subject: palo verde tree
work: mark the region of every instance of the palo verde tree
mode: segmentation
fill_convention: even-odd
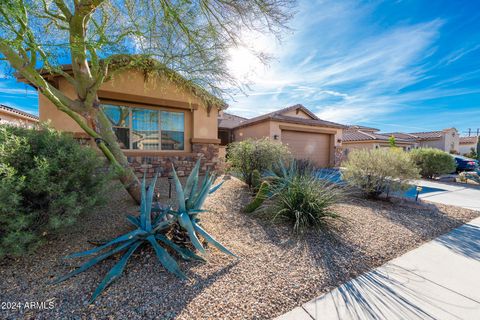
[[[113,132],[111,124],[100,107],[100,101],[97,93],[100,87],[117,73],[130,68],[139,68],[147,74],[155,74],[169,78],[203,98],[208,107],[222,102],[214,98],[225,94],[225,86],[239,88],[239,83],[229,75],[226,65],[228,48],[242,44],[241,31],[245,30],[259,32],[269,32],[279,36],[291,15],[294,0],[88,0],[7,0],[0,3],[0,55],[17,74],[33,85],[60,110],[73,119],[86,133],[90,135],[118,173],[119,179],[133,198],[139,201],[140,193],[140,183],[130,168]],[[76,98],[68,97],[47,80],[49,75],[64,77],[76,91]],[[72,68],[67,71],[59,66],[67,61]]]

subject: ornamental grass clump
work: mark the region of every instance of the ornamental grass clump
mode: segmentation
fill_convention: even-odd
[[[253,201],[243,210],[248,213],[258,209],[263,204],[262,211],[274,221],[282,221],[290,223],[293,229],[293,234],[301,234],[310,228],[324,227],[329,219],[339,217],[332,209],[331,206],[339,201],[343,195],[343,186],[338,184],[333,183],[329,176],[325,175],[320,178],[313,165],[305,165],[305,162],[299,162],[295,160],[288,161],[290,162],[277,161],[275,166],[270,170],[266,171],[264,176],[262,186]]]
[[[273,220],[279,220],[289,222],[292,226],[294,234],[303,234],[307,229],[325,226],[328,220],[339,216],[332,210],[332,205],[336,204],[341,198],[343,193],[340,187],[325,180],[305,175],[297,175],[292,178],[286,186],[282,186],[281,190],[275,192],[275,196],[272,203]]]
[[[197,235],[200,235],[207,242],[228,255],[236,256],[217,241],[200,226],[200,216],[203,211],[202,206],[208,195],[214,192],[221,186],[223,182],[212,188],[212,185],[216,179],[216,175],[211,175],[207,172],[201,185],[199,181],[200,160],[198,160],[184,187],[182,185],[173,167],[173,176],[176,190],[177,204],[177,210],[170,207],[165,208],[153,202],[155,186],[158,174],[153,179],[147,188],[144,176],[142,184],[140,211],[139,216],[127,216],[128,221],[136,228],[131,231],[93,249],[71,255],[66,258],[74,258],[97,255],[75,270],[55,280],[54,284],[66,280],[88,269],[103,260],[115,254],[122,252],[123,256],[107,274],[98,286],[90,299],[90,304],[98,297],[105,288],[121,275],[129,259],[135,251],[144,245],[152,246],[161,265],[168,271],[174,274],[181,279],[187,279],[186,275],[181,271],[176,261],[165,248],[169,248],[178,254],[183,260],[194,260],[205,261],[205,259],[187,247],[175,243],[165,235],[173,224],[177,224],[187,232],[193,247],[203,254],[205,250]]]

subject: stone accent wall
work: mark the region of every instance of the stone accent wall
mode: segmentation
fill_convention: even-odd
[[[159,176],[166,177],[170,176],[172,169],[172,164],[174,165],[177,173],[180,177],[189,175],[198,159],[202,157],[201,168],[201,173],[205,173],[208,167],[212,171],[221,169],[223,160],[219,158],[218,153],[219,149],[219,145],[215,144],[192,144],[192,152],[180,155],[164,156],[129,156],[128,160],[138,177],[142,177],[145,172],[147,178],[152,178],[157,170],[159,172]]]
[[[336,167],[340,166],[342,161],[344,160],[345,156],[343,150],[343,148],[341,147],[336,146],[334,149],[335,154],[334,165]]]

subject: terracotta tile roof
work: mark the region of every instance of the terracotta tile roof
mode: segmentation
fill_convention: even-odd
[[[346,130],[348,131],[344,131],[342,140],[344,141],[342,142],[348,142],[371,141],[388,141],[390,136],[390,135],[385,134],[381,134],[369,132],[365,132],[360,130],[354,131]],[[405,143],[412,142],[404,139],[400,139],[396,138],[396,142]]]
[[[396,139],[401,139],[414,141],[414,140],[418,139],[418,137],[408,133],[394,132],[390,133],[383,133],[384,135],[391,136],[393,135]]]
[[[364,126],[358,125],[349,125],[347,129],[345,130],[354,131],[360,130],[365,131],[376,132],[380,131],[379,129],[371,127]]]
[[[443,131],[432,131],[430,132],[426,132],[404,133],[399,132],[385,133],[382,134],[390,136],[392,135],[396,138],[408,140],[434,140],[439,139],[446,133]]]
[[[462,144],[476,144],[478,141],[478,136],[471,136],[467,137],[460,137],[460,139],[459,143]]]
[[[241,123],[236,127],[244,127],[256,123],[268,120],[277,120],[277,121],[315,126],[331,127],[336,128],[346,128],[346,126],[336,123],[324,120],[319,119],[316,115],[302,105],[298,104],[292,106],[269,113],[249,119]],[[283,113],[296,109],[300,109],[307,114],[313,118],[311,119],[307,119],[289,116],[283,115]]]
[[[18,109],[1,104],[0,105],[0,109],[8,111],[8,112],[18,114],[31,119],[34,121],[39,121],[39,117],[35,115],[28,113]]]
[[[444,134],[446,132],[440,131],[434,131],[430,132],[421,132],[411,133],[409,134],[417,137],[421,139],[432,139],[441,138]]]
[[[248,119],[246,118],[227,113],[224,112],[222,116],[218,118],[218,128],[231,129],[239,125],[246,120]]]

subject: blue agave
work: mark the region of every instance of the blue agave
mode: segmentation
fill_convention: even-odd
[[[187,181],[184,189],[173,167],[173,176],[175,183],[178,206],[177,211],[170,208],[153,208],[153,197],[158,174],[153,178],[149,186],[146,186],[145,177],[143,178],[140,211],[139,217],[127,216],[128,221],[137,228],[102,245],[86,251],[67,256],[67,258],[78,258],[92,255],[96,256],[71,272],[55,280],[54,283],[62,282],[86,270],[105,259],[117,253],[124,252],[121,258],[107,274],[98,286],[90,299],[89,303],[93,302],[107,286],[120,277],[130,257],[143,244],[148,244],[152,246],[161,265],[167,270],[181,279],[187,279],[186,275],[181,271],[177,263],[164,247],[170,247],[182,258],[186,260],[192,260],[207,261],[189,249],[173,242],[165,235],[165,231],[176,222],[187,231],[193,245],[201,254],[206,252],[198,238],[197,234],[201,235],[206,241],[225,253],[234,256],[236,256],[217,241],[199,225],[199,214],[205,211],[201,209],[208,195],[219,189],[223,182],[212,188],[212,184],[216,179],[216,175],[211,175],[207,172],[202,183],[199,188],[199,178],[200,160],[198,160]]]

